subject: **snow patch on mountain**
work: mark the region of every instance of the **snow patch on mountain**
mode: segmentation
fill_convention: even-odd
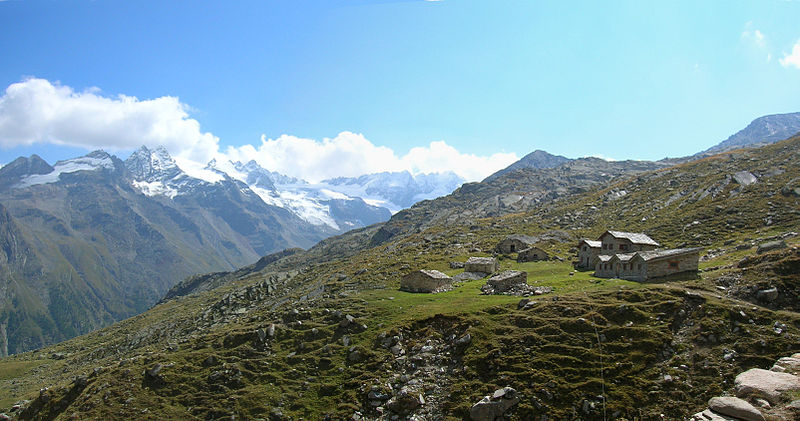
[[[161,181],[155,181],[151,182],[134,180],[132,184],[135,188],[145,195],[150,197],[155,196],[165,196],[173,200],[178,194],[178,190],[168,185]]]
[[[58,182],[61,174],[82,171],[114,170],[115,166],[111,156],[102,151],[95,151],[85,156],[57,162],[54,166],[53,171],[47,174],[36,174],[30,175],[20,180],[16,187],[21,188],[41,184],[46,184]]]

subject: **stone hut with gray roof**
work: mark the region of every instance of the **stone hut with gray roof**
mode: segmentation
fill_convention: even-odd
[[[606,278],[617,278],[638,281],[642,281],[669,276],[680,273],[698,272],[699,254],[700,248],[687,248],[663,250],[655,249],[660,245],[646,234],[615,231],[605,231],[597,241],[581,240],[578,245],[578,267],[587,267],[587,258],[592,263],[588,266],[595,268],[595,276]]]
[[[520,251],[518,253],[517,261],[521,263],[526,262],[546,260],[549,258],[549,254],[541,248],[533,246]]]
[[[641,233],[634,233],[609,230],[603,233],[598,239],[601,244],[600,254],[605,254],[626,253],[640,251],[653,250],[661,245],[645,234]]]
[[[624,279],[638,281],[644,281],[668,276],[681,273],[690,273],[698,271],[699,255],[700,248],[684,248],[680,249],[642,251],[631,253],[621,253],[613,255],[599,255],[597,261],[595,275],[599,277]]]
[[[406,275],[401,279],[400,290],[411,292],[434,293],[444,291],[450,288],[453,282],[452,278],[441,272],[436,270],[423,270],[425,269],[412,272]]]
[[[513,234],[498,243],[495,249],[500,253],[506,254],[517,253],[531,247],[536,243],[537,239],[528,235],[520,234]]]
[[[475,272],[480,273],[491,274],[497,271],[499,267],[498,264],[497,259],[490,257],[470,257],[465,263],[465,272]]]

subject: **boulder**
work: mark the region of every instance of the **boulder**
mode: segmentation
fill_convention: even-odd
[[[520,401],[516,390],[510,387],[505,387],[495,391],[492,396],[486,396],[471,407],[470,414],[471,421],[495,421],[498,417],[502,417],[508,410]]]
[[[452,261],[450,262],[449,263],[449,267],[452,269],[461,269],[465,267],[465,263],[464,262]]]
[[[483,278],[487,276],[487,273],[481,272],[467,272],[465,271],[454,276],[453,279],[456,282],[461,282],[465,281],[478,280]]]
[[[714,397],[709,400],[709,409],[720,414],[729,416],[740,419],[744,421],[765,421],[765,418],[759,410],[746,401],[735,397]]]
[[[740,421],[734,418],[720,414],[714,412],[709,409],[703,411],[695,414],[690,418],[690,421]]]
[[[739,171],[732,176],[735,182],[743,186],[747,186],[753,184],[757,182],[757,178],[751,173],[747,171]]]
[[[416,394],[414,394],[404,388],[394,396],[386,402],[386,407],[393,412],[400,415],[407,415],[417,409],[421,404]]]
[[[770,251],[785,248],[788,246],[784,240],[774,240],[776,241],[771,241],[760,244],[757,249],[757,254],[761,254]]]
[[[800,373],[800,358],[793,357],[783,357],[778,360],[771,370],[771,371],[786,372],[790,374],[796,374]]]
[[[778,298],[779,294],[777,288],[773,287],[767,289],[759,290],[756,295],[758,300],[762,301],[767,302],[773,302]]]
[[[800,377],[788,373],[784,373],[761,369],[753,368],[738,375],[735,379],[735,388],[737,397],[749,397],[751,396],[764,398],[773,405],[777,403],[781,400],[783,394],[787,392],[800,390]]]

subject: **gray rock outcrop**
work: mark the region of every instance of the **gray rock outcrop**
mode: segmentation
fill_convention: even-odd
[[[765,421],[764,417],[760,411],[748,402],[739,398],[733,397],[714,397],[709,400],[709,409],[720,414],[729,416],[746,421]]]
[[[763,398],[772,404],[780,402],[782,394],[795,390],[800,390],[800,377],[788,373],[784,373],[756,368],[753,368],[738,375],[735,380],[735,388],[737,396],[742,397],[754,396]]]
[[[492,396],[486,396],[471,407],[470,414],[471,421],[494,421],[498,418],[503,416],[510,408],[517,404],[520,400],[516,390],[510,387],[505,387],[495,391]]]

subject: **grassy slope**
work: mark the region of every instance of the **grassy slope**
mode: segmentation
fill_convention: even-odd
[[[530,212],[477,220],[470,225],[434,226],[422,232],[406,234],[387,244],[327,262],[320,258],[289,281],[296,289],[282,289],[256,302],[242,293],[284,262],[215,290],[165,303],[144,314],[102,330],[43,350],[0,360],[0,408],[24,397],[34,398],[40,386],[52,386],[50,402],[34,401],[38,417],[67,416],[114,418],[213,418],[235,414],[242,418],[265,417],[275,408],[296,419],[349,418],[357,408],[369,412],[368,388],[391,381],[398,371],[392,355],[378,343],[381,334],[402,334],[409,353],[417,345],[470,333],[473,339],[466,349],[449,349],[443,388],[428,398],[453,420],[467,417],[469,406],[497,387],[512,385],[524,396],[513,418],[528,419],[545,413],[556,419],[603,419],[601,395],[606,396],[605,412],[649,419],[661,414],[678,419],[701,407],[708,398],[727,389],[738,372],[751,367],[768,367],[775,358],[798,351],[799,314],[744,301],[716,288],[719,277],[743,273],[736,263],[754,250],[736,250],[733,246],[800,227],[796,198],[776,193],[799,178],[796,139],[757,152],[741,152],[652,174]],[[448,263],[490,249],[500,239],[513,232],[536,234],[552,229],[567,229],[575,237],[596,235],[605,228],[644,230],[668,245],[700,244],[724,251],[702,264],[707,270],[697,279],[665,283],[639,284],[616,280],[595,280],[586,272],[574,273],[567,262],[518,263],[501,258],[501,267],[528,269],[530,283],[554,286],[554,293],[535,298],[533,308],[517,310],[518,297],[478,295],[481,281],[468,282],[449,292],[433,295],[398,292],[399,275],[412,268],[422,267],[450,271]],[[732,169],[759,172],[782,166],[784,171],[731,194],[739,186],[728,184],[716,195],[693,201],[690,193],[721,182]],[[793,252],[777,252],[774,260],[757,263],[758,273],[773,273],[781,265],[792,267]],[[248,306],[244,314],[222,316],[209,323],[202,315],[222,303],[231,308]],[[367,329],[341,328],[335,309],[352,315]],[[163,363],[164,384],[145,380],[144,369]],[[278,325],[276,337],[261,343],[256,332],[274,322]],[[567,258],[573,242],[545,244],[545,248]],[[299,300],[314,285],[326,285],[325,295],[313,300]],[[690,192],[668,205],[671,185]],[[630,191],[622,200],[606,200],[611,189]],[[71,376],[88,375],[86,388],[70,384]],[[365,357],[359,363],[346,360],[352,346]],[[62,361],[48,358],[54,351],[68,354]],[[787,325],[779,335],[773,330],[775,321]],[[764,218],[771,207],[775,215],[768,226]],[[785,284],[797,283],[797,274],[789,273]],[[345,334],[353,343],[342,345]],[[686,295],[686,289],[702,296]]]

